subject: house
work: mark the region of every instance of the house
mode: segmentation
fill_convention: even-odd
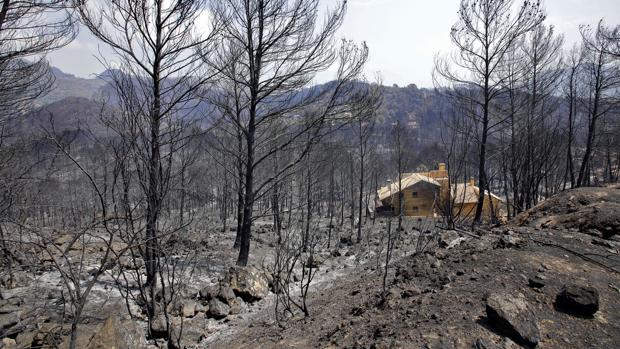
[[[407,173],[402,175],[401,192],[401,200],[403,208],[403,215],[408,216],[433,216],[436,214],[441,185],[438,181],[419,173]],[[398,198],[399,188],[398,180],[380,189],[377,194],[378,203],[377,212],[398,215],[400,214],[400,207]]]
[[[477,206],[479,193],[479,187],[475,186],[474,179],[470,179],[467,183],[460,183],[454,184],[454,188],[452,188],[453,208],[453,215],[455,216],[467,218],[474,218]],[[483,205],[482,217],[491,217],[494,211],[496,216],[501,216],[502,214],[497,214],[497,212],[501,212],[505,202],[499,197],[492,193],[486,190]]]
[[[467,183],[451,184],[445,164],[439,164],[438,169],[427,172],[417,173],[406,173],[402,174],[401,193],[401,199],[404,216],[425,217],[440,217],[447,207],[452,206],[453,214],[459,217],[470,218],[474,217],[478,200],[479,189],[471,178]],[[398,179],[381,188],[377,192],[375,205],[377,214],[399,215],[400,211],[398,196],[399,190]],[[491,217],[493,212],[499,212],[503,204],[503,200],[497,196],[487,191],[483,208],[483,217]]]

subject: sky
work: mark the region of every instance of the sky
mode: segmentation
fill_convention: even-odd
[[[370,49],[370,56],[366,66],[365,74],[371,79],[379,72],[384,84],[404,86],[414,83],[420,87],[432,87],[431,74],[435,55],[439,53],[448,53],[452,48],[449,35],[451,26],[456,22],[460,0],[348,0],[348,8],[344,22],[338,33],[340,37],[360,42],[365,41]],[[603,17],[606,23],[612,25],[620,25],[620,0],[547,0],[543,2],[547,12],[547,24],[554,25],[558,33],[563,33],[565,37],[565,47],[569,48],[580,39],[578,28],[582,24],[594,25]],[[51,63],[65,72],[81,77],[91,77],[104,69],[97,58],[99,54],[108,55],[109,51],[83,28],[78,37],[72,43],[48,56]],[[339,0],[320,0],[322,8],[333,7]],[[334,76],[328,71],[316,77],[320,81],[328,81]]]

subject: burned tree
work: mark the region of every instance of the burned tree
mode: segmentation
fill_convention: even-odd
[[[494,115],[493,105],[502,92],[502,86],[506,78],[500,68],[517,41],[543,21],[545,14],[539,2],[524,1],[517,11],[513,13],[512,6],[515,1],[499,0],[462,0],[458,14],[460,18],[451,30],[451,39],[457,51],[451,56],[437,59],[434,74],[436,85],[450,87],[458,97],[470,100],[476,105],[470,116],[475,121],[478,131],[478,179],[479,193],[474,222],[478,224],[481,220],[486,190],[488,190],[487,167],[487,150],[489,133],[501,124],[497,122],[498,115]]]
[[[362,104],[356,107],[358,115],[355,115],[355,119],[354,132],[357,138],[357,154],[359,162],[359,183],[358,210],[357,243],[362,242],[362,216],[366,177],[365,167],[365,163],[368,159],[369,147],[369,142],[371,142],[376,121],[376,111],[380,108],[382,101],[382,94],[381,79],[376,84],[366,87],[367,90],[358,92],[364,94],[364,98],[356,98]]]
[[[156,312],[155,294],[162,268],[160,264],[159,235],[159,220],[164,200],[170,187],[173,159],[178,150],[187,144],[189,124],[193,118],[188,118],[196,108],[195,92],[204,86],[212,77],[203,71],[200,62],[202,56],[208,53],[216,28],[207,33],[200,33],[196,26],[205,5],[203,1],[176,0],[172,1],[154,0],[148,1],[123,0],[110,2],[79,2],[78,11],[85,26],[100,40],[111,48],[119,62],[118,66],[109,66],[108,78],[115,91],[113,98],[117,99],[123,112],[109,124],[131,147],[131,159],[136,169],[139,184],[145,204],[145,225],[142,254],[146,265],[147,313],[151,325]],[[160,277],[159,281],[165,289],[166,279]]]
[[[61,0],[4,0],[0,5],[0,115],[3,125],[8,117],[18,115],[32,107],[32,103],[35,99],[49,91],[53,86],[54,80],[44,55],[49,52],[65,46],[73,40],[77,33],[75,21],[67,1]]]
[[[257,199],[300,163],[313,146],[328,130],[327,125],[347,121],[344,111],[349,104],[347,97],[352,88],[352,80],[358,77],[367,57],[366,46],[358,47],[349,42],[343,42],[339,51],[335,46],[335,33],[342,23],[345,11],[344,3],[329,11],[323,23],[318,22],[319,3],[315,0],[292,1],[228,0],[213,5],[214,20],[223,27],[220,37],[221,43],[212,57],[205,59],[207,65],[220,73],[220,86],[225,95],[215,98],[215,104],[242,135],[243,155],[238,158],[243,161],[243,207],[238,265],[247,265],[249,256],[253,209]],[[268,166],[271,158],[279,153],[289,152],[296,148],[294,157],[274,174],[264,179],[257,178],[258,169],[262,166]],[[326,87],[314,86],[312,82],[317,73],[325,71],[337,62],[338,66],[335,82]],[[275,125],[280,131],[274,139],[269,129]]]
[[[581,27],[581,34],[583,38],[585,50],[584,64],[584,75],[586,86],[585,95],[581,99],[584,103],[584,108],[587,114],[587,132],[585,148],[576,182],[577,187],[590,185],[591,160],[594,149],[598,124],[601,119],[617,106],[617,100],[615,94],[620,83],[620,71],[612,56],[608,53],[612,43],[604,37],[605,29],[601,21],[593,33],[591,27]]]

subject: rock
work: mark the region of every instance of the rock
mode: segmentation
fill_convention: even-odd
[[[88,345],[87,349],[107,349],[111,348],[118,349],[137,349],[146,348],[147,342],[146,344],[145,335],[141,327],[135,322],[131,320],[125,320],[121,321],[118,316],[113,315],[108,318],[97,333],[93,336]]]
[[[219,291],[217,297],[218,298],[222,301],[229,305],[231,305],[231,301],[234,301],[236,297],[235,293],[231,287],[227,285],[220,285]]]
[[[18,326],[20,323],[19,311],[15,311],[10,313],[0,314],[0,336],[4,336],[12,332],[12,328]]]
[[[595,238],[593,238],[591,242],[593,244],[598,245],[609,248],[615,248],[615,247],[612,243],[608,241]]]
[[[325,262],[325,258],[319,255],[315,254],[312,255],[311,254],[307,261],[307,267],[316,268],[317,268]]]
[[[537,276],[530,277],[528,280],[528,285],[532,288],[541,288],[545,286],[545,277],[541,275],[535,275]]]
[[[119,258],[118,263],[120,267],[124,270],[138,270],[143,267],[145,266],[144,262],[141,258],[135,257],[137,258],[132,258],[128,256],[123,256]]]
[[[0,305],[0,314],[8,314],[18,312],[20,309],[21,308],[17,305],[12,304],[7,301],[3,301],[3,304]]]
[[[525,246],[528,242],[518,237],[510,235],[503,235],[497,242],[495,246],[497,248],[519,248]]]
[[[590,317],[599,310],[599,296],[598,292],[595,288],[570,284],[568,285],[564,285],[556,297],[556,306],[561,310],[567,313],[579,316]]]
[[[160,314],[155,318],[151,324],[151,330],[153,337],[158,338],[166,338],[167,336],[167,330],[166,319],[164,315]]]
[[[15,339],[16,342],[18,347],[23,348],[31,348],[34,341],[35,337],[38,334],[35,332],[20,332]]]
[[[209,307],[208,314],[211,317],[216,319],[220,319],[224,318],[229,314],[230,308],[228,305],[217,299],[211,299],[209,303]]]
[[[515,295],[507,293],[493,293],[487,297],[486,304],[486,310],[489,324],[499,331],[512,338],[516,341],[531,346],[536,346],[540,339],[539,329],[535,321],[535,317],[528,305],[523,294],[519,293]]]
[[[492,349],[495,347],[493,347],[484,340],[480,338],[478,338],[474,344],[473,347],[475,349]]]
[[[341,253],[337,250],[335,250],[331,252],[331,256],[334,257],[340,257],[341,255]]]
[[[352,246],[354,245],[353,241],[351,236],[344,236],[340,237],[340,243],[341,245]]]
[[[448,230],[450,231],[445,231],[441,233],[439,237],[438,242],[439,247],[447,249],[451,249],[457,247],[463,242],[467,240],[467,239],[463,237],[457,232],[453,230]]]
[[[65,234],[61,235],[54,240],[54,244],[58,246],[61,246],[66,244],[69,243],[74,240],[75,237],[72,235],[68,234]]]
[[[240,268],[231,268],[227,276],[228,283],[236,295],[241,297],[247,302],[251,302],[262,299],[268,295],[269,289],[267,278],[263,272],[255,267],[251,266]]]
[[[200,316],[196,316],[195,318],[189,319],[174,318],[171,322],[170,339],[170,343],[173,348],[193,348],[201,341],[204,336],[205,330],[204,321],[204,317]]]
[[[209,308],[208,307],[208,303],[206,304],[196,304],[196,308],[195,309],[196,313],[202,313],[206,314],[207,313]]]
[[[199,292],[199,298],[203,300],[211,300],[211,299],[216,297],[219,293],[219,286],[217,285],[210,285],[202,288]]]
[[[11,338],[3,338],[1,344],[2,344],[0,347],[3,348],[9,349],[14,348],[16,348],[17,345],[15,340]]]
[[[238,297],[234,299],[229,301],[228,305],[230,306],[230,314],[236,315],[244,312],[247,310],[247,306],[243,299],[240,297]]]
[[[187,318],[192,317],[195,315],[196,311],[196,302],[192,301],[187,301],[183,303],[183,305],[181,311],[182,316]]]
[[[426,257],[431,267],[432,268],[436,269],[441,267],[441,261],[438,259],[429,254],[426,254]]]
[[[351,315],[356,316],[362,316],[360,315],[364,314],[365,310],[363,307],[355,306],[357,307],[353,307],[350,313]]]
[[[415,285],[411,285],[409,286],[401,292],[401,297],[404,298],[408,298],[417,296],[421,294],[421,290],[416,286]]]

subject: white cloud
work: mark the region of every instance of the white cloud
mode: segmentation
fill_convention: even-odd
[[[420,86],[432,86],[431,73],[435,54],[440,51],[446,52],[452,49],[449,36],[450,27],[456,21],[459,0],[349,0],[347,14],[339,35],[358,42],[366,41],[370,49],[370,56],[366,72],[367,76],[372,77],[376,71],[381,71],[386,85],[395,83],[402,85],[414,83]],[[557,31],[565,34],[567,48],[579,39],[578,25],[583,24],[596,24],[599,19],[604,17],[607,23],[615,25],[620,24],[620,0],[546,0],[548,16],[547,22],[556,26]],[[99,48],[96,40],[89,34],[83,31],[74,43],[50,55],[52,63],[67,72],[80,76],[87,76],[101,71],[102,67],[94,56],[98,54]],[[340,2],[335,0],[321,0],[322,8],[332,8]],[[200,29],[206,30],[208,21],[202,17],[198,24]],[[334,75],[326,73],[319,76],[320,80],[330,80]]]

